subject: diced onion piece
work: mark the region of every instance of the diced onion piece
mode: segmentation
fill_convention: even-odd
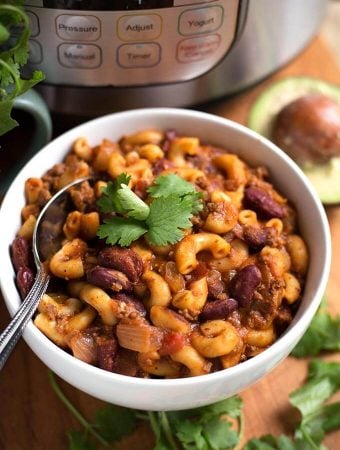
[[[145,352],[154,351],[160,348],[162,342],[163,334],[157,327],[149,326],[144,324],[136,323],[118,323],[116,331],[118,340],[120,345],[125,348],[131,350],[139,352]]]
[[[95,344],[94,340],[92,336],[86,333],[77,333],[71,338],[70,343],[70,347],[72,351],[74,356],[82,361],[93,365],[96,361],[96,351]]]

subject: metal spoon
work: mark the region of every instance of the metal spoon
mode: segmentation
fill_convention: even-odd
[[[72,187],[89,179],[89,177],[83,177],[72,182],[65,186],[60,190],[49,200],[40,213],[37,219],[34,229],[32,243],[32,247],[37,273],[35,280],[31,289],[11,321],[4,331],[0,335],[0,370],[1,370],[22,334],[27,324],[32,317],[37,308],[41,298],[46,291],[50,280],[50,276],[44,264],[49,257],[58,250],[58,239],[61,229],[61,225],[67,213],[66,209],[67,191]]]

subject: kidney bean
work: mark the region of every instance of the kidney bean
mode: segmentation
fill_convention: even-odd
[[[234,311],[238,308],[238,303],[235,299],[231,298],[224,299],[207,302],[204,307],[199,317],[202,320],[213,320],[224,319],[230,315]]]
[[[264,227],[262,228],[249,225],[244,227],[243,232],[243,238],[244,240],[252,249],[259,250],[266,245],[267,245],[268,240],[271,230],[268,226],[268,228]]]
[[[21,237],[16,237],[13,241],[11,245],[11,256],[14,267],[17,272],[21,266],[31,267],[32,259],[30,251],[30,247],[29,242],[25,239]]]
[[[115,359],[117,355],[118,345],[117,341],[114,336],[110,337],[104,336],[96,337],[97,357],[98,366],[102,369],[112,372],[114,368]]]
[[[276,201],[264,190],[255,186],[251,186],[245,190],[244,199],[244,203],[246,207],[252,209],[257,213],[264,219],[268,219],[276,217],[278,218],[282,218],[286,215],[284,207]]]
[[[18,287],[20,294],[22,299],[26,297],[32,287],[34,280],[34,274],[32,270],[28,267],[26,266],[21,266],[18,270],[16,276],[17,287]]]
[[[245,307],[249,306],[252,300],[253,296],[255,290],[261,282],[262,278],[261,272],[257,266],[253,264],[246,266],[238,272],[236,274],[229,284],[229,294],[238,301],[241,307]]]
[[[166,153],[170,148],[171,143],[177,136],[177,132],[174,130],[170,129],[165,131],[165,137],[163,142],[162,143],[162,150]]]
[[[87,282],[91,283],[104,289],[110,289],[114,291],[128,290],[132,290],[132,284],[129,280],[125,274],[116,270],[100,266],[97,265],[90,269],[86,272]]]
[[[146,316],[146,310],[144,304],[140,300],[135,297],[134,296],[123,293],[118,293],[114,295],[114,299],[118,301],[123,302],[134,307],[137,312],[142,316]]]
[[[137,282],[142,274],[143,270],[143,262],[140,256],[136,252],[131,249],[122,248],[116,247],[106,247],[100,251],[98,255],[98,261],[100,265],[110,268],[118,270],[126,275],[129,279],[133,283]]]

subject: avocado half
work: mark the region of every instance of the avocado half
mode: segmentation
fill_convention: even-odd
[[[262,93],[254,102],[249,113],[247,126],[262,135],[271,140],[272,134],[273,124],[277,114],[287,105],[298,98],[305,95],[315,93],[322,94],[336,101],[340,104],[340,87],[315,78],[299,76],[286,78],[273,84]],[[300,166],[315,188],[321,200],[325,204],[331,204],[340,203],[340,157],[333,157],[327,163],[319,164],[308,162]]]

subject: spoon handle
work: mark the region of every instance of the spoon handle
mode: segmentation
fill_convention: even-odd
[[[50,277],[41,265],[38,271],[33,285],[30,291],[24,300],[10,323],[0,335],[0,370],[2,369],[5,363],[21,336],[27,324],[32,317],[39,303],[42,296],[46,291]]]

